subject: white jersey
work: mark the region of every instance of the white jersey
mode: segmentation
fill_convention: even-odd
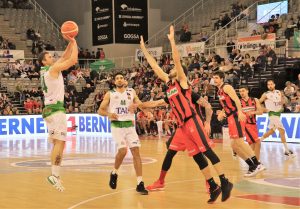
[[[58,78],[52,78],[49,72],[50,67],[48,66],[41,68],[41,84],[44,95],[45,105],[54,104],[55,104],[58,102],[64,102],[64,95],[65,91],[64,86],[64,82],[63,77],[61,71],[59,74]]]
[[[266,97],[265,104],[267,110],[274,112],[282,112],[283,108],[282,101],[281,101],[282,96],[280,91],[279,90],[275,90],[273,91],[269,91],[265,93]]]
[[[110,91],[110,96],[109,111],[118,115],[118,121],[134,121],[135,119],[135,114],[129,112],[129,107],[132,103],[133,104],[134,97],[136,96],[135,90],[131,88],[127,88],[123,93],[119,92],[118,92],[114,89]]]

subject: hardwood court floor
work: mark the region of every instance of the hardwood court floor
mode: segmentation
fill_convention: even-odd
[[[71,137],[66,146],[64,165],[62,172],[63,185],[67,188],[65,192],[61,193],[57,191],[46,182],[46,177],[50,174],[49,159],[50,146],[45,138],[31,139],[12,139],[0,140],[0,208],[53,208],[57,209],[64,208],[92,208],[115,209],[138,209],[142,208],[157,209],[183,208],[188,209],[200,208],[223,209],[292,209],[300,207],[300,144],[288,144],[298,157],[287,160],[283,157],[281,143],[262,143],[261,159],[267,170],[253,178],[244,178],[243,175],[246,171],[246,165],[241,161],[232,157],[231,150],[227,145],[216,143],[215,149],[223,163],[226,174],[234,184],[234,188],[231,199],[224,203],[219,200],[213,205],[206,204],[208,196],[205,191],[205,181],[194,161],[183,152],[177,154],[173,161],[173,164],[166,178],[166,190],[159,192],[152,192],[147,196],[141,196],[135,192],[136,180],[130,154],[127,155],[124,166],[120,169],[117,190],[111,190],[108,185],[109,175],[113,163],[116,150],[113,142],[110,138],[92,137]],[[146,185],[157,179],[166,150],[164,140],[159,140],[155,137],[144,137],[142,141],[143,173],[144,180]],[[213,170],[214,178],[219,182],[218,178]]]

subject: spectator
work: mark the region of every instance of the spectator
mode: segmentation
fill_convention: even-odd
[[[260,34],[260,33],[255,30],[253,30],[251,34],[251,36],[261,35]]]
[[[191,38],[191,34],[192,35],[190,31],[189,30],[188,26],[186,24],[183,28],[183,30],[180,36],[180,41],[183,42],[190,42]]]
[[[289,81],[287,81],[285,85],[287,86],[284,88],[284,93],[286,97],[290,98],[294,97],[294,95],[296,92],[295,85],[293,84]]]
[[[231,38],[230,40],[227,44],[227,53],[230,54],[231,54],[233,49],[235,48],[235,44]]]
[[[28,114],[32,114],[33,112],[34,103],[33,102],[31,99],[32,98],[27,98],[27,99],[24,103],[24,107]]]
[[[215,23],[214,26],[214,30],[218,30],[224,26],[222,26],[223,24],[223,17],[221,14],[219,18]]]
[[[268,65],[272,66],[271,67],[272,69],[275,64],[276,64],[277,60],[277,56],[275,52],[271,47],[272,46],[268,46],[267,48],[267,52],[266,57],[267,57]]]

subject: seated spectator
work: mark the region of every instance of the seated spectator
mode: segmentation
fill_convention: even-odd
[[[230,23],[231,19],[228,14],[225,14],[224,18],[222,20],[222,27],[227,26],[228,29],[230,26],[231,25],[227,23]]]
[[[24,103],[24,107],[28,114],[32,114],[33,112],[34,103],[33,102],[31,99],[32,98],[27,98],[27,99]]]
[[[285,85],[287,86],[284,88],[284,92],[285,96],[288,96],[286,97],[290,98],[294,97],[294,95],[296,92],[295,85],[293,84],[289,81],[287,81]]]
[[[291,99],[292,112],[295,112],[300,113],[300,90],[299,88],[296,92],[296,95],[293,97]]]
[[[260,33],[255,30],[253,30],[251,34],[251,36],[261,35],[260,34]]]
[[[235,48],[235,44],[231,38],[230,40],[227,44],[227,53],[230,54],[231,54],[233,49]]]
[[[299,29],[300,31],[300,16],[298,16],[297,19],[296,23],[298,31]]]
[[[223,17],[221,14],[219,18],[215,23],[214,26],[214,30],[218,30],[224,26],[222,26],[223,24]]]
[[[183,29],[183,30],[180,36],[180,41],[183,42],[190,42],[191,38],[191,34],[192,35],[190,31],[189,30],[188,26],[186,25]]]
[[[290,20],[288,20],[287,27],[285,31],[285,36],[289,41],[291,37],[294,36],[294,30],[297,26],[297,25],[293,18],[290,18]]]
[[[272,46],[268,46],[267,48],[267,52],[266,57],[267,57],[268,65],[270,65],[272,67],[276,64],[277,60],[277,56],[275,52],[271,47]]]

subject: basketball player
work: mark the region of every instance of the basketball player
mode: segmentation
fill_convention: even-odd
[[[231,139],[231,146],[234,152],[240,157],[248,164],[249,168],[248,172],[243,176],[247,177],[254,176],[259,172],[263,170],[259,165],[259,163],[253,151],[250,146],[244,143],[244,130],[246,117],[242,110],[241,103],[235,91],[232,86],[224,83],[224,79],[225,75],[222,71],[217,71],[213,73],[214,84],[219,88],[218,93],[220,102],[223,110],[218,112],[218,120],[222,120],[227,117],[230,139]]]
[[[164,190],[164,187],[165,177],[167,173],[171,166],[173,158],[174,158],[178,151],[184,151],[186,148],[184,144],[183,142],[182,144],[183,138],[186,136],[181,135],[182,138],[180,139],[181,143],[179,142],[173,141],[173,139],[175,135],[179,136],[181,133],[179,129],[180,134],[176,133],[177,129],[175,131],[169,139],[166,144],[167,144],[167,148],[168,150],[166,154],[163,162],[161,171],[159,179],[156,181],[151,185],[147,186],[147,190],[151,191]],[[196,107],[197,112],[201,119],[208,134],[210,133],[210,124],[212,113],[211,105],[202,97],[201,98],[199,94],[192,92],[192,102]],[[143,103],[145,107],[150,108],[152,108],[160,106],[166,106],[169,98],[165,97],[167,98],[155,101],[151,101]],[[205,122],[201,109],[201,107],[205,107],[206,117],[207,120]],[[197,158],[194,158],[194,159],[197,164]]]
[[[54,63],[53,58],[49,52],[43,52],[39,55],[38,60],[41,66],[41,72],[40,70],[41,78],[41,84],[44,95],[44,100],[45,106],[42,114],[47,126],[49,135],[48,136],[49,141],[53,144],[51,155],[51,168],[52,174],[47,178],[48,182],[54,186],[58,190],[62,192],[64,188],[61,183],[60,178],[60,170],[66,138],[67,130],[67,123],[64,105],[64,80],[61,71],[66,70],[77,63],[78,59],[78,50],[76,40],[67,36],[64,36],[65,39],[69,41],[69,43],[61,58]]]
[[[265,103],[265,107],[267,112],[268,112],[270,122],[269,124],[269,128],[270,130],[264,134],[261,138],[261,140],[263,140],[271,135],[278,129],[280,136],[282,142],[284,147],[284,155],[288,157],[294,157],[294,155],[292,151],[288,148],[286,141],[285,134],[285,130],[282,123],[280,119],[281,112],[283,112],[284,107],[283,109],[284,101],[280,91],[275,89],[275,84],[273,80],[268,80],[267,83],[267,87],[269,91],[265,92],[260,99],[260,103]]]
[[[166,91],[168,100],[167,103],[169,103],[176,118],[178,127],[172,142],[178,150],[183,143],[190,156],[192,156],[199,166],[210,186],[210,198],[207,203],[214,203],[222,191],[222,201],[226,201],[229,197],[233,186],[225,176],[222,170],[220,161],[218,157],[211,148],[213,142],[208,138],[207,134],[204,130],[202,122],[195,109],[192,104],[191,93],[192,91],[188,84],[186,75],[180,61],[180,56],[175,43],[173,26],[170,27],[170,33],[168,36],[171,44],[173,57],[175,68],[171,70],[169,74],[166,74],[159,66],[153,57],[149,53],[146,48],[142,36],[141,39],[141,48],[149,64],[160,79],[165,82],[168,88]],[[221,188],[217,185],[212,176],[207,162],[202,153],[206,153],[206,154],[220,175],[219,175],[221,182]],[[144,108],[144,104],[142,103],[138,106]]]
[[[132,88],[127,88],[125,82],[124,77],[122,73],[117,73],[114,75],[115,89],[112,90],[106,93],[98,111],[99,115],[103,116],[107,116],[111,121],[111,129],[112,135],[116,143],[118,148],[118,152],[115,158],[115,163],[114,168],[110,175],[110,180],[109,184],[112,189],[116,189],[117,185],[118,171],[126,155],[128,146],[132,154],[137,178],[137,184],[136,191],[143,195],[147,195],[148,191],[145,189],[144,184],[142,177],[142,166],[141,159],[139,151],[139,147],[141,146],[139,139],[134,126],[135,116],[134,112],[129,110],[129,106],[133,103],[141,103],[137,96],[135,92]]]
[[[249,91],[248,87],[242,85],[239,89],[239,94],[240,92],[241,100],[240,98],[243,113],[246,115],[246,119],[245,130],[246,140],[254,152],[257,159],[262,167],[262,169],[266,169],[265,168],[260,162],[260,156],[261,142],[258,136],[258,131],[256,123],[256,115],[261,115],[263,112],[259,100],[256,98],[249,97]]]

